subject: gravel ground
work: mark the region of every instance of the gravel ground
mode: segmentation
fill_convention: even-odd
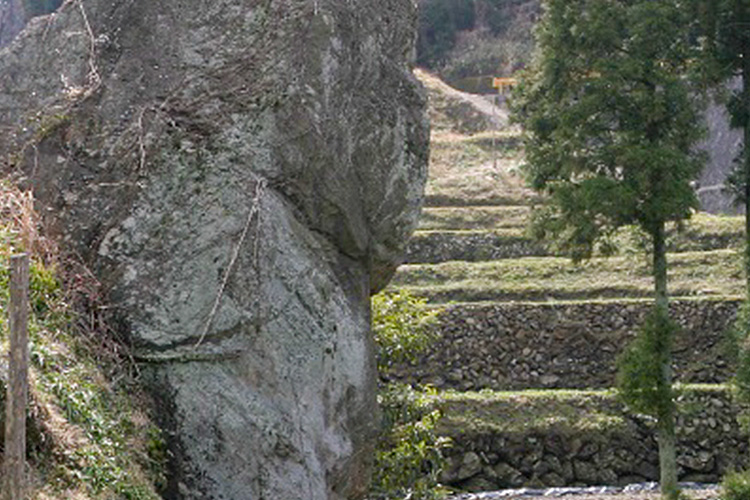
[[[448,500],[510,500],[514,499],[531,500],[549,500],[555,498],[575,500],[656,500],[660,498],[658,486],[655,482],[619,487],[562,488],[551,488],[542,490],[534,489],[520,489],[471,494],[463,494],[452,497]],[[710,485],[689,483],[681,485],[683,491],[689,498],[697,500],[711,500],[718,499],[720,491],[718,485]]]

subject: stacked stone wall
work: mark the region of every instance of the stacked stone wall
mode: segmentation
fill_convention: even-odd
[[[389,376],[402,381],[429,384],[444,389],[469,390],[491,389],[498,390],[514,390],[530,388],[601,388],[614,386],[617,357],[634,336],[651,307],[648,301],[623,302],[526,304],[520,303],[448,306],[440,315],[436,327],[437,339],[426,354],[414,364],[396,366]],[[714,383],[726,381],[732,374],[727,360],[726,333],[735,318],[739,300],[674,300],[671,305],[671,315],[683,328],[676,340],[674,357],[677,380],[686,383]]]
[[[448,450],[448,464],[441,479],[455,488],[471,491],[488,491],[507,488],[528,487],[619,485],[659,480],[658,449],[654,435],[653,422],[646,417],[630,414],[618,406],[622,419],[614,424],[593,429],[587,428],[574,431],[564,426],[507,433],[484,430],[450,433],[454,444]],[[738,409],[725,390],[695,392],[680,401],[681,412],[677,424],[678,446],[678,473],[681,481],[714,483],[719,481],[725,472],[748,465],[748,435],[737,423]],[[613,397],[611,404],[620,405]]]
[[[474,262],[534,256],[545,256],[550,255],[549,250],[542,244],[521,235],[513,235],[484,231],[446,232],[435,231],[415,234],[410,240],[407,248],[406,257],[406,263],[438,263],[455,260]]]

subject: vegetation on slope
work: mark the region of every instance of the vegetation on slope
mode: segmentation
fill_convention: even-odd
[[[623,425],[628,411],[619,398],[615,389],[593,390],[570,390],[483,391],[469,392],[443,391],[434,396],[435,401],[443,410],[445,415],[440,424],[441,431],[447,435],[482,433],[492,434],[501,433],[537,433],[552,430],[564,434],[584,431],[591,432],[601,432]],[[731,393],[731,388],[723,385],[706,385],[694,384],[676,386],[683,404],[679,408],[680,416],[687,419],[700,412],[700,408],[691,402],[697,397],[718,395],[724,397]]]
[[[85,300],[95,300],[96,282],[83,269],[69,274],[70,286],[67,291],[62,283],[61,264],[52,245],[36,234],[37,224],[30,197],[3,184],[0,188],[0,253],[4,262],[0,267],[0,301],[3,311],[7,311],[9,292],[8,255],[24,248],[32,249],[30,292],[31,308],[29,322],[31,372],[28,447],[33,499],[122,499],[145,500],[159,498],[155,487],[161,480],[163,447],[159,433],[144,410],[145,398],[134,384],[135,365],[127,361],[119,345],[109,341],[99,322],[98,311],[92,309],[87,316],[71,307],[78,294],[86,293]],[[0,321],[3,353],[7,352],[7,322],[4,316]],[[0,383],[6,378],[0,369]]]
[[[641,256],[631,255],[622,257],[594,258],[586,262],[574,264],[564,257],[533,257],[473,263],[456,261],[439,264],[404,265],[399,269],[391,285],[392,289],[405,289],[415,294],[429,298],[431,302],[444,302],[574,300],[606,298],[635,298],[652,296],[653,281],[648,263]],[[743,294],[742,262],[735,250],[718,250],[709,252],[690,252],[671,254],[669,275],[672,296],[737,296]]]
[[[438,311],[425,308],[425,301],[406,292],[392,293],[384,292],[372,298],[372,324],[378,351],[378,368],[381,377],[378,399],[383,415],[381,434],[377,446],[373,478],[368,499],[373,500],[388,500],[399,498],[414,500],[437,500],[444,497],[445,491],[438,481],[444,462],[441,450],[448,444],[448,440],[437,435],[436,427],[442,415],[433,402],[434,391],[428,388],[423,390],[385,380],[387,369],[395,363],[415,361],[416,357],[434,340],[434,332],[428,327],[435,322]]]
[[[537,0],[420,0],[419,32],[417,55],[419,65],[437,72],[445,79],[456,86],[472,92],[491,91],[491,77],[511,74],[525,65],[534,46],[533,27],[541,11],[541,2]]]

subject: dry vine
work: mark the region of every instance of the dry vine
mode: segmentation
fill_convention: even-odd
[[[224,273],[217,295],[202,332],[198,340],[194,345],[195,349],[200,346],[206,337],[220,306],[225,291],[232,272],[240,253],[241,248],[246,238],[253,220],[257,217],[258,221],[258,226],[260,226],[260,216],[261,198],[267,183],[265,179],[257,181],[251,208],[239,239],[235,246],[229,263]],[[253,251],[254,257],[256,260],[258,256],[258,238],[256,238],[256,244]]]

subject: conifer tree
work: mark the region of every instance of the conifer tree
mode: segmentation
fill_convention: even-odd
[[[642,328],[638,338],[623,357],[619,379],[622,394],[632,407],[655,416],[659,446],[662,495],[672,500],[679,496],[676,475],[671,340],[677,328],[669,318],[665,226],[668,222],[686,220],[698,203],[690,183],[699,173],[704,161],[693,146],[702,134],[696,100],[687,71],[695,59],[688,30],[690,12],[677,0],[547,0],[538,32],[538,51],[531,67],[522,78],[513,103],[514,116],[525,128],[526,158],[525,172],[532,187],[545,194],[549,204],[535,216],[534,226],[538,235],[554,238],[560,248],[577,260],[589,258],[597,246],[611,252],[610,240],[619,227],[637,225],[650,239],[655,302],[651,315]]]

